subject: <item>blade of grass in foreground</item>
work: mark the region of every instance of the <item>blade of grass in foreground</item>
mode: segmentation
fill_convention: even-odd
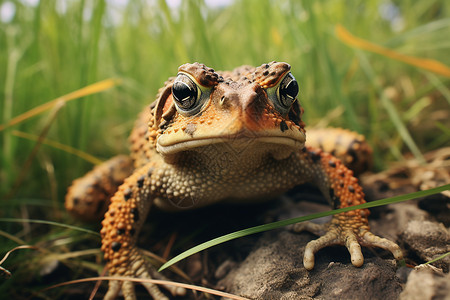
[[[221,291],[194,285],[177,282],[165,280],[149,279],[128,277],[114,276],[99,276],[101,277],[96,277],[79,279],[65,282],[53,285],[49,287],[43,289],[42,291],[46,291],[55,288],[68,285],[79,283],[95,281],[102,280],[126,281],[138,283],[149,283],[159,285],[165,285],[183,288],[210,294],[220,296],[228,299],[239,300],[250,300],[250,299],[240,296],[235,295]]]
[[[357,209],[362,209],[376,207],[384,205],[402,202],[417,198],[439,193],[443,191],[450,190],[450,183],[439,187],[423,191],[387,198],[366,203],[359,205],[338,209],[330,211],[317,213],[306,216],[279,221],[268,224],[253,227],[238,231],[219,237],[196,246],[182,253],[165,263],[158,271],[161,271],[181,260],[189,256],[219,244],[238,238],[261,232],[275,229],[296,223],[332,215]]]

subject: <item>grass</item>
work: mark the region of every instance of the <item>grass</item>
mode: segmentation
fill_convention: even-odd
[[[73,223],[64,213],[63,200],[67,187],[73,179],[83,174],[92,167],[92,162],[44,142],[44,138],[103,159],[127,151],[126,139],[137,113],[149,103],[167,78],[176,74],[177,67],[186,62],[200,61],[216,69],[230,69],[243,64],[259,65],[272,60],[289,62],[301,88],[301,99],[307,123],[313,126],[318,123],[349,128],[365,134],[375,151],[375,168],[383,169],[391,162],[405,159],[403,154],[411,152],[418,157],[428,151],[450,145],[449,117],[450,91],[450,78],[379,53],[349,45],[335,34],[336,25],[340,24],[353,35],[407,56],[438,61],[449,67],[450,6],[444,0],[428,1],[400,1],[389,8],[387,1],[266,1],[257,0],[239,1],[223,7],[206,6],[202,1],[183,1],[178,8],[169,7],[165,1],[155,1],[150,4],[144,1],[40,1],[34,6],[31,1],[0,1],[1,7],[13,4],[16,13],[10,22],[0,19],[0,124],[7,124],[17,116],[48,102],[106,79],[120,79],[120,84],[106,91],[95,93],[64,104],[56,110],[49,110],[0,131],[0,217],[49,220],[64,223]],[[98,237],[49,225],[24,222],[0,222],[0,254],[18,245],[19,241],[38,246],[48,256],[56,257],[79,248],[79,242],[98,243]],[[44,283],[34,279],[46,264],[28,250],[12,253],[5,265],[13,270],[13,277],[0,286],[1,295],[47,297],[37,292]],[[18,135],[16,131],[39,137],[43,143]],[[76,269],[73,261],[63,260],[66,267]],[[101,265],[93,266],[86,263],[85,267],[93,272]],[[100,254],[96,253],[91,260],[100,262]],[[58,292],[46,296],[63,297]],[[7,235],[12,235],[20,240],[8,239]],[[380,13],[384,8],[392,15]]]

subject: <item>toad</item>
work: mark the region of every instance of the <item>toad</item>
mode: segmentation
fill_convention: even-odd
[[[353,173],[344,163],[361,158],[356,151],[370,152],[363,139],[358,135],[348,143],[352,153],[339,155],[340,159],[318,147],[325,145],[333,134],[352,135],[346,131],[323,132],[309,144],[305,144],[306,138],[305,124],[302,120],[303,110],[298,99],[299,84],[291,72],[289,63],[273,62],[257,67],[243,66],[232,71],[218,72],[200,63],[186,64],[179,67],[177,76],[170,78],[160,90],[153,104],[141,114],[130,136],[131,156],[119,156],[107,161],[73,183],[66,196],[66,207],[75,214],[87,218],[95,218],[108,207],[103,219],[101,233],[104,256],[110,275],[152,279],[153,270],[135,243],[151,206],[168,211],[193,209],[221,202],[244,203],[256,203],[283,193],[297,186],[308,182],[317,186],[334,209],[365,203],[364,194]],[[401,249],[393,242],[374,235],[369,230],[367,208],[335,215],[328,224],[303,223],[294,227],[297,231],[304,230],[325,234],[306,245],[303,262],[306,269],[311,270],[314,266],[314,255],[321,248],[337,244],[347,246],[353,266],[363,265],[361,246],[382,248],[391,252],[396,259],[402,259]],[[113,299],[122,291],[125,299],[135,299],[133,282],[111,281],[105,299]],[[155,284],[142,283],[154,299],[168,299]],[[172,294],[182,294],[183,290],[172,288]]]

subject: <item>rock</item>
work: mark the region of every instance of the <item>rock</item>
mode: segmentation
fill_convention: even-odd
[[[397,299],[402,289],[400,279],[396,277],[396,267],[393,261],[387,261],[377,257],[373,257],[365,260],[364,265],[360,268],[356,268],[350,264],[334,263],[324,270],[312,277],[312,282],[324,282],[316,299]]]
[[[418,208],[416,202],[412,201],[408,201],[408,202],[392,204],[386,207],[382,207],[371,209],[371,216],[369,219],[369,223],[371,227],[371,231],[375,234],[389,239],[393,241],[398,241],[399,237],[406,229],[408,222],[412,220],[427,220],[431,217],[426,212]]]
[[[444,193],[437,194],[431,195],[420,200],[418,204],[420,208],[428,212],[433,215],[436,220],[443,223],[445,227],[450,227],[450,197],[445,195]],[[450,192],[449,190],[445,192]]]
[[[399,300],[450,300],[450,274],[445,275],[441,272],[434,269],[430,266],[422,266],[414,269],[409,276],[408,281],[404,290],[400,295]]]
[[[450,232],[440,223],[423,220],[413,220],[407,223],[406,230],[402,233],[401,237],[406,246],[418,256],[426,262],[436,258],[450,251]],[[449,272],[450,256],[444,258],[433,263],[436,266],[442,268],[445,272]]]
[[[298,236],[284,230],[285,231],[277,231],[276,235],[272,232],[268,232],[263,235],[255,249],[240,265],[230,271],[224,279],[219,282],[219,286],[222,286],[229,292],[253,299],[311,299],[316,293],[318,289],[318,284],[311,284],[308,272],[302,267],[302,243]]]
[[[344,247],[330,248],[319,252],[314,270],[310,272],[306,271],[302,265],[303,249],[312,236],[308,234],[294,234],[285,230],[280,230],[275,232],[268,232],[262,235],[253,252],[238,266],[233,269],[224,279],[219,282],[219,286],[223,286],[228,292],[248,298],[265,300],[274,299],[396,299],[401,291],[400,280],[395,276],[395,264],[377,257],[372,257],[366,253],[366,261],[362,268],[353,267],[349,261],[341,262],[331,262],[347,251]]]

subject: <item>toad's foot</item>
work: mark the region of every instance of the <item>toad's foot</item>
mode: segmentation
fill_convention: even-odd
[[[140,279],[156,279],[167,280],[166,278],[158,273],[147,263],[139,252],[133,250],[134,254],[130,255],[129,265],[125,272],[123,275],[119,269],[111,267],[110,272],[112,276],[119,276],[130,277]],[[129,281],[115,280],[117,281],[110,281],[108,291],[104,298],[106,300],[115,299],[119,294],[121,290],[126,300],[131,300],[136,298],[133,282]],[[153,299],[158,300],[169,300],[161,291],[157,285],[149,282],[141,282]],[[174,296],[183,296],[187,293],[185,289],[167,285],[162,286],[169,291]]]
[[[305,248],[303,261],[304,265],[307,270],[312,270],[314,267],[315,260],[314,256],[317,251],[328,246],[335,245],[344,245],[348,250],[351,256],[351,261],[354,266],[359,267],[363,265],[364,259],[363,255],[361,251],[361,246],[370,247],[378,247],[390,251],[397,260],[403,259],[403,255],[399,246],[395,243],[387,239],[379,237],[371,233],[366,226],[362,226],[356,229],[346,226],[341,226],[339,223],[339,215],[334,217],[330,223],[324,224],[317,224],[309,222],[297,223],[291,227],[294,232],[308,231],[321,236],[321,237],[308,243]]]

